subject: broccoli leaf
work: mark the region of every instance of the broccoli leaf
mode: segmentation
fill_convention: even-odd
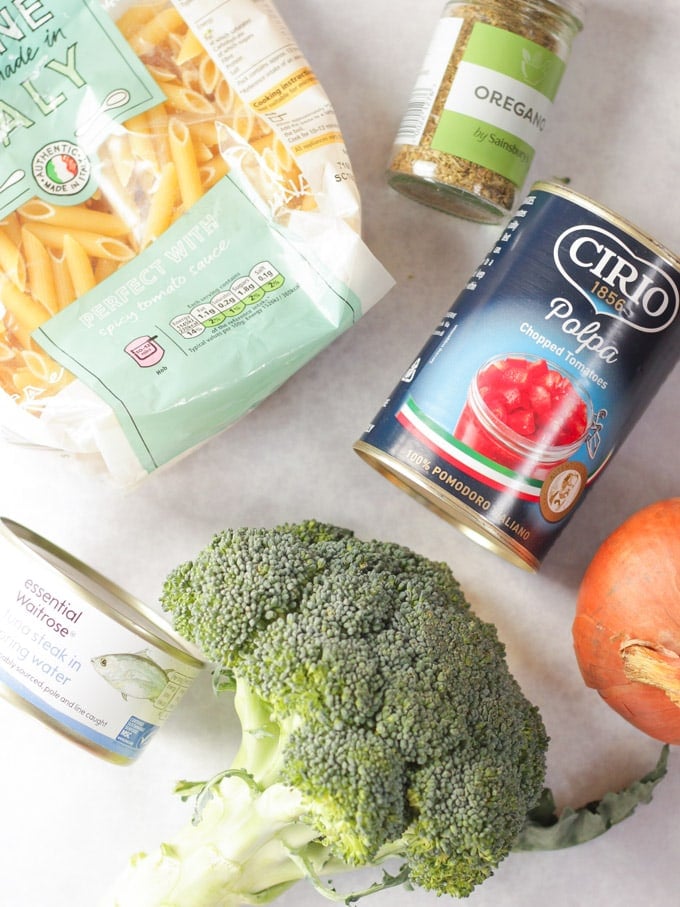
[[[292,860],[300,865],[305,875],[314,888],[326,899],[347,905],[351,905],[372,894],[394,887],[401,887],[407,890],[412,890],[409,880],[409,868],[407,864],[403,864],[394,875],[383,868],[381,878],[362,889],[346,893],[338,892],[334,886],[332,880],[325,882],[314,868],[312,862],[306,859],[302,854],[291,854]]]
[[[631,815],[639,804],[651,802],[655,786],[666,776],[669,750],[668,745],[664,745],[655,768],[640,779],[620,791],[607,793],[600,800],[589,803],[579,809],[565,808],[558,816],[555,811],[555,805],[552,792],[546,788],[538,805],[528,813],[527,820],[513,847],[513,851],[556,850],[584,843],[603,834],[613,826]]]

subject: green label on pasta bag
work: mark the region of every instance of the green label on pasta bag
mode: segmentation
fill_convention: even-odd
[[[0,82],[0,217],[5,216],[34,195],[62,205],[74,204],[90,197],[96,188],[96,149],[118,123],[163,101],[164,96],[97,0],[17,0],[0,8]]]
[[[142,466],[149,472],[227,427],[260,402],[361,315],[361,303],[354,293],[328,276],[296,248],[292,240],[271,225],[231,177],[226,177],[134,260],[44,324],[32,336],[50,354],[110,404]]]
[[[498,173],[518,186],[522,186],[532,160],[537,140],[543,131],[565,67],[564,61],[550,50],[513,33],[482,23],[476,23],[456,72],[432,144],[433,149],[463,158]]]

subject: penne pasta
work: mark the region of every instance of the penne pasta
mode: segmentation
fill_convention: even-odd
[[[120,237],[129,234],[129,227],[122,218],[113,213],[100,211],[83,205],[67,206],[55,206],[41,199],[34,198],[19,208],[18,212],[22,218],[31,221],[39,221],[43,223],[48,223],[61,228],[82,230],[100,233],[113,237]]]
[[[125,187],[121,184],[115,169],[110,161],[106,161],[102,164],[99,176],[99,182],[106,194],[111,209],[128,227],[130,237],[136,236],[139,228],[139,209],[129,188]]]
[[[212,117],[215,115],[215,109],[213,103],[199,92],[180,83],[174,82],[163,85],[163,89],[167,96],[168,100],[172,107],[179,111],[191,114],[197,118]]]
[[[111,165],[115,171],[119,181],[122,186],[126,187],[131,186],[135,168],[132,156],[130,140],[127,134],[115,134],[109,139],[108,146]]]
[[[149,63],[147,67],[156,82],[162,86],[166,83],[170,83],[176,81],[176,73],[174,68],[161,66],[156,64]]]
[[[232,111],[231,115],[232,119],[231,128],[242,138],[244,142],[251,143],[257,140],[268,132],[262,121],[249,106],[239,101]]]
[[[37,222],[26,222],[26,229],[39,238],[44,244],[50,248],[63,251],[65,235],[74,238],[93,257],[111,258],[117,261],[128,261],[134,257],[134,250],[128,245],[117,238],[83,230],[73,230],[65,234],[63,228],[52,224]]]
[[[214,60],[207,55],[203,55],[199,63],[198,70],[198,85],[200,90],[207,95],[213,95],[221,79],[221,74]]]
[[[160,165],[156,153],[156,149],[151,132],[147,115],[143,113],[126,122],[126,128],[129,134],[130,148],[136,167],[140,162],[156,176],[160,171]]]
[[[159,172],[170,159],[170,154],[166,139],[168,132],[169,113],[165,105],[159,105],[148,112],[147,116],[150,134],[154,143],[156,154],[159,164]]]
[[[128,41],[160,11],[162,4],[152,5],[134,6],[130,8],[120,16],[116,23],[119,30]]]
[[[228,165],[225,159],[222,155],[218,154],[212,157],[211,160],[201,164],[200,168],[201,178],[206,189],[210,188],[218,183],[220,179],[226,175],[228,171]]]
[[[0,232],[4,232],[7,237],[18,246],[20,245],[21,222],[17,213],[14,211],[2,221],[0,221]]]
[[[119,263],[111,259],[98,258],[96,261],[93,268],[96,284],[101,283],[118,269]]]
[[[262,117],[245,104],[170,0],[130,5],[115,24],[157,82],[166,100],[118,126],[97,151],[97,189],[86,202],[72,205],[53,203],[35,196],[0,221],[0,388],[20,401],[29,411],[41,411],[40,397],[55,393],[73,378],[35,346],[30,333],[103,282],[153,242],[229,172],[229,163],[222,152],[240,136],[240,143],[252,146],[245,167],[262,195],[274,208],[290,186],[302,188],[302,176],[293,156]],[[302,190],[290,194],[299,208],[314,203]]]
[[[165,231],[172,221],[177,204],[178,196],[178,185],[177,172],[174,163],[170,162],[164,167],[152,197],[143,245],[145,247],[152,242]]]
[[[48,313],[42,304],[33,299],[30,295],[22,291],[10,281],[4,281],[0,286],[0,300],[7,311],[12,316],[13,322],[9,327],[20,332],[24,338],[43,323],[48,318]],[[24,347],[29,347],[30,343],[24,341]]]
[[[194,150],[197,164],[203,164],[211,160],[213,156],[213,152],[211,148],[199,140],[198,139],[194,141]]]
[[[163,44],[169,33],[186,30],[186,24],[178,11],[173,6],[156,13],[139,27],[127,36],[131,46],[138,54],[142,55]]]
[[[22,243],[28,271],[28,283],[32,298],[40,301],[50,315],[54,315],[59,309],[56,287],[49,253],[40,239],[26,229],[22,228]]]
[[[236,95],[231,86],[225,79],[219,81],[214,90],[214,94],[215,102],[221,114],[226,117],[230,116],[238,102]]]
[[[293,158],[289,150],[280,140],[276,139],[273,143],[269,143],[262,149],[261,153],[263,161],[269,168],[282,174],[288,170],[293,163]]]
[[[82,296],[96,285],[96,282],[90,256],[83,246],[75,237],[73,233],[66,233],[63,240],[63,249],[65,262],[77,297]]]
[[[64,309],[76,299],[76,295],[69,270],[62,252],[58,254],[51,250],[48,250],[52,268],[57,302],[59,311]]]
[[[26,350],[22,352],[21,357],[32,376],[39,381],[49,384],[53,384],[59,380],[64,371],[63,367],[60,366],[44,353],[33,350]]]
[[[204,53],[203,47],[193,31],[189,29],[183,37],[177,40],[179,45],[176,56],[176,62],[179,66],[183,66],[187,62],[205,54]]]
[[[27,396],[27,392],[33,385],[35,379],[32,373],[27,367],[23,366],[16,369],[11,375],[11,379],[14,390],[23,396]]]
[[[218,130],[215,120],[211,119],[203,122],[195,123],[190,125],[191,133],[195,141],[216,150],[218,145]]]
[[[197,160],[190,133],[186,124],[175,118],[171,118],[168,130],[171,157],[175,167],[180,194],[182,202],[187,209],[197,202],[203,195],[203,189]]]
[[[5,278],[10,280],[20,289],[24,289],[26,285],[26,264],[18,245],[2,228],[0,231],[0,264]]]

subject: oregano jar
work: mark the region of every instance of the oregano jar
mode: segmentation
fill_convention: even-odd
[[[511,210],[524,183],[564,71],[574,39],[583,26],[584,0],[465,0],[451,0],[445,6],[433,36],[396,137],[388,172],[388,183],[400,193],[439,210],[483,223],[499,223]]]

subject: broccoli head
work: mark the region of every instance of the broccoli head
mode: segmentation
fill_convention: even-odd
[[[385,872],[373,888],[405,881],[442,895],[466,896],[503,861],[542,794],[548,738],[538,710],[526,698],[510,672],[495,627],[475,616],[450,568],[388,541],[361,541],[349,530],[312,521],[270,528],[229,529],[217,535],[195,559],[176,568],[166,580],[161,599],[177,630],[198,645],[213,665],[221,689],[231,689],[244,734],[231,768],[203,788],[196,820],[179,844],[165,845],[160,856],[136,859],[137,864],[166,862],[164,877],[173,880],[155,901],[145,894],[144,904],[211,905],[267,902],[298,878],[307,877],[325,894],[350,901],[359,895],[338,896],[325,880],[340,871],[399,860],[398,873]],[[214,812],[227,797],[224,813],[216,832]],[[276,802],[278,820],[263,800]],[[137,904],[120,896],[113,904]],[[247,805],[233,815],[238,798]]]

